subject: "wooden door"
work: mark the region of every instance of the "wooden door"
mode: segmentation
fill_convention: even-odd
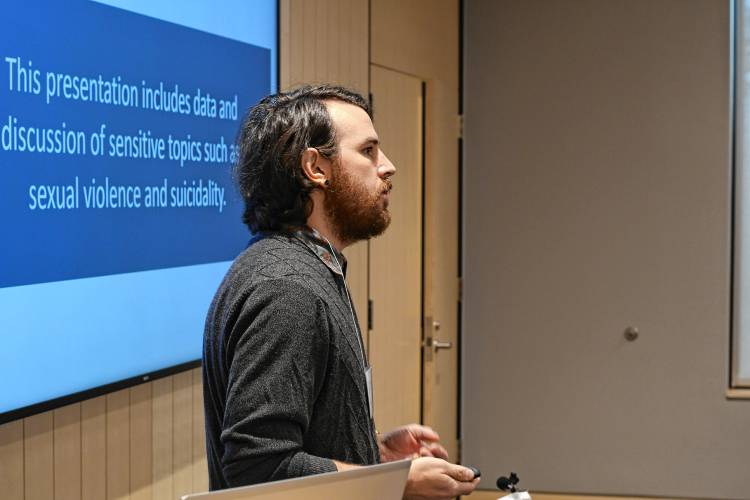
[[[375,421],[379,431],[387,431],[397,426],[421,420],[421,371],[423,254],[422,250],[423,170],[423,106],[422,81],[412,76],[378,66],[371,65],[371,89],[373,97],[374,122],[384,152],[397,168],[389,206],[392,216],[391,225],[383,235],[370,241],[369,282],[371,306],[369,345],[370,360],[373,370],[374,404]]]

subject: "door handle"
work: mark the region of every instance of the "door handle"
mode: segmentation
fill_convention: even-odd
[[[427,337],[423,343],[424,347],[431,348],[435,351],[442,349],[449,349],[453,347],[453,343],[449,341],[447,342],[441,341],[437,339],[433,339],[432,337]]]
[[[450,349],[453,347],[453,343],[449,341],[444,341],[434,338],[435,334],[439,331],[441,326],[439,321],[434,320],[432,317],[424,317],[425,332],[425,336],[422,344],[427,361],[431,361],[434,353],[442,349]]]
[[[453,346],[452,342],[448,341],[449,342],[444,342],[439,340],[433,339],[432,341],[432,345],[435,351],[439,350],[440,349],[449,349],[453,347]]]

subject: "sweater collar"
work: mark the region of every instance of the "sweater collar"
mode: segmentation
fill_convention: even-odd
[[[333,247],[327,239],[314,229],[306,226],[295,231],[294,235],[316,254],[316,255],[333,273],[346,277],[347,261],[344,255]]]

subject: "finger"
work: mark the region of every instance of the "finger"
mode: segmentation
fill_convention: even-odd
[[[431,443],[425,447],[427,447],[431,453],[433,457],[441,458],[447,460],[448,458],[448,452],[443,446],[438,443]]]
[[[438,443],[422,443],[422,445],[419,452],[421,456],[434,457],[443,459],[447,461],[448,455],[447,450],[443,446]]]
[[[401,427],[390,432],[382,436],[381,441],[385,444],[390,446],[395,444],[397,447],[410,449],[415,451],[419,448],[420,444],[419,440],[414,435],[407,427]]]
[[[472,481],[468,482],[457,482],[456,491],[456,496],[464,495],[468,495],[472,493],[480,482],[480,478],[477,478]]]
[[[457,481],[464,482],[471,482],[474,478],[474,472],[470,469],[466,467],[460,465],[454,464],[447,464],[446,473],[451,477]]]
[[[424,441],[439,441],[440,437],[433,429],[429,427],[416,424],[412,424],[407,427],[409,431],[417,440]]]

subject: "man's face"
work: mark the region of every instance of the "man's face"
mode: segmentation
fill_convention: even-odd
[[[341,241],[353,242],[370,238],[382,234],[390,223],[391,216],[388,210],[388,198],[392,185],[390,177],[395,174],[395,167],[380,149],[378,137],[371,120],[366,112],[357,106],[337,101],[327,101],[326,105],[335,126],[338,144],[339,154],[334,163],[330,187],[326,191],[324,206],[327,215]]]

